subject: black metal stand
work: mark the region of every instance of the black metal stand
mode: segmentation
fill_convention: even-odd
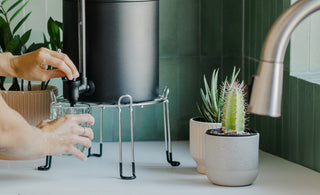
[[[91,146],[88,150],[88,154],[87,157],[101,157],[102,155],[103,139],[102,141],[103,135],[102,137],[103,121],[103,109],[105,108],[100,108],[100,149],[99,153],[91,153]]]
[[[46,171],[50,169],[51,167],[52,160],[52,156],[46,156],[46,164],[44,166],[40,166],[39,165],[38,170],[42,171]]]
[[[164,98],[163,107],[164,125],[165,142],[166,148],[166,152],[167,162],[173,166],[179,166],[180,164],[181,163],[177,161],[173,161],[172,152],[171,136],[170,125],[169,105],[168,94],[169,96],[169,88],[166,87],[163,92],[162,97]]]
[[[118,105],[119,123],[119,164],[120,174],[120,178],[126,180],[132,180],[136,178],[135,171],[135,166],[134,151],[134,147],[133,128],[133,104],[132,97],[129,95],[124,95],[120,97],[118,101]],[[121,110],[121,100],[125,98],[129,98],[130,102],[129,106],[130,112],[130,123],[131,141],[131,146],[132,164],[132,175],[130,176],[123,176],[122,156],[122,135]]]
[[[102,155],[102,148],[103,146],[101,142],[100,145],[100,149],[99,153],[91,153],[91,146],[88,150],[88,154],[87,157],[101,157]]]
[[[120,156],[119,167],[120,175],[121,179],[125,179],[127,180],[136,178],[135,171],[134,153],[133,144],[134,144],[133,137],[133,132],[132,113],[133,107],[138,106],[143,106],[152,105],[160,103],[164,104],[163,105],[163,111],[164,129],[165,139],[166,157],[167,161],[171,166],[175,167],[180,165],[180,162],[173,160],[172,153],[171,133],[170,126],[169,103],[168,97],[169,93],[169,88],[166,87],[163,93],[160,98],[153,101],[138,103],[133,103],[121,105],[120,102],[116,105],[93,105],[101,108],[100,113],[100,148],[99,153],[91,153],[91,148],[88,149],[88,153],[87,157],[101,157],[102,155],[103,142],[102,138],[103,118],[103,109],[107,108],[116,107],[119,109],[119,138]],[[121,111],[121,107],[130,107],[131,117],[131,131],[132,153],[132,176],[122,176],[122,163],[121,130],[121,117],[120,115]],[[49,170],[51,166],[52,156],[46,156],[46,165],[38,167],[38,170]],[[120,101],[125,96],[121,96],[118,101]],[[126,98],[130,95],[125,95]]]

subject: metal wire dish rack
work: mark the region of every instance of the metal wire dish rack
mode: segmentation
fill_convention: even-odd
[[[141,102],[137,103],[133,103],[133,98],[129,95],[122,95],[118,100],[118,104],[96,104],[90,103],[90,106],[100,108],[100,131],[99,139],[100,137],[99,146],[99,153],[92,153],[90,147],[88,150],[88,157],[101,157],[102,155],[103,142],[102,138],[103,132],[103,109],[118,108],[118,112],[119,116],[118,118],[119,128],[119,165],[120,179],[131,180],[136,178],[135,169],[134,144],[134,136],[133,113],[133,109],[136,107],[153,106],[151,105],[162,104],[163,106],[163,116],[164,128],[165,146],[167,162],[172,166],[175,167],[180,165],[180,162],[173,160],[172,150],[171,135],[170,123],[169,102],[168,98],[169,92],[169,88],[165,86],[163,93],[157,98],[151,101]],[[123,107],[129,107],[130,117],[130,122],[131,144],[131,160],[132,160],[131,164],[132,168],[131,172],[132,174],[128,176],[123,176],[122,148],[122,124],[121,113]],[[52,156],[47,156],[46,159],[45,165],[38,167],[38,170],[45,171],[51,169],[52,160]],[[123,104],[121,103],[124,98],[129,99],[129,103]]]

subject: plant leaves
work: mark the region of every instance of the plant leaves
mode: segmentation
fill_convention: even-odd
[[[32,90],[31,85],[31,81],[28,81],[28,88],[27,86],[29,92],[30,91]]]
[[[10,30],[9,24],[1,17],[0,16],[0,21],[1,25],[0,30],[1,34],[0,32],[0,45],[3,51],[6,51],[6,47],[9,42],[10,41],[11,41],[13,37]]]
[[[218,73],[219,69],[215,70],[214,70],[212,75],[211,84],[211,102],[213,106],[213,112],[217,113],[219,109],[218,106],[217,97],[219,93],[217,89],[218,75]]]
[[[8,0],[3,0],[1,3],[1,5],[4,5],[7,1]]]
[[[63,30],[63,23],[56,20],[53,22],[55,22],[57,26],[59,26],[60,29]]]
[[[207,102],[207,97],[204,93],[202,89],[200,89],[201,99],[202,97],[203,104],[209,114],[210,113],[212,116],[216,115],[212,112],[211,107],[208,101]]]
[[[0,33],[1,31],[0,36],[0,46],[3,50],[5,46],[4,43],[4,34],[3,29],[5,24],[6,26],[6,21],[3,19],[4,18],[0,16]]]
[[[21,44],[24,45],[26,44],[30,37],[32,29],[29,30],[22,35],[21,40]]]
[[[61,48],[60,39],[60,28],[52,18],[50,17],[48,21],[47,28],[50,39],[52,50],[57,50],[57,48]]]
[[[230,86],[232,86],[236,80],[240,71],[240,67],[239,69],[236,73],[236,67],[234,67],[232,75],[230,81]]]
[[[9,87],[9,91],[20,91],[20,87],[18,81],[18,79],[17,78],[13,78],[13,82],[10,88]]]
[[[21,6],[11,17],[9,21],[11,22],[23,9],[29,2],[31,0],[29,0]]]
[[[1,90],[5,90],[4,85],[6,77],[2,76],[0,76],[0,88]]]
[[[44,43],[45,43],[49,45],[49,43],[47,39],[45,34],[43,32],[43,37]]]
[[[8,8],[7,13],[8,13],[12,10],[24,0],[19,0],[17,1],[12,5]]]
[[[19,22],[15,27],[13,31],[13,34],[15,34],[17,30],[21,27],[24,22],[25,22],[32,12],[29,12],[24,18],[19,21]]]
[[[24,91],[24,81],[25,80],[21,79],[21,85],[20,83],[21,89],[21,91]]]
[[[21,55],[21,46],[20,37],[21,36],[17,35],[7,44],[6,48],[6,52],[10,52],[14,55]]]
[[[26,51],[26,53],[34,51],[39,49],[43,47],[48,47],[49,43],[32,43]]]

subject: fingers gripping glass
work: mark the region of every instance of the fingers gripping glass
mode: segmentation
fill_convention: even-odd
[[[81,104],[79,103],[71,107],[70,103],[60,102],[54,102],[51,104],[50,111],[50,120],[54,120],[61,117],[65,115],[74,114],[90,114],[91,112],[91,108],[89,104]],[[46,159],[46,164],[43,166],[38,167],[38,170],[49,170],[51,167],[52,156],[47,156]],[[83,152],[85,147],[81,145],[76,145],[74,146],[82,152]],[[89,127],[91,126],[87,123],[78,124],[83,127],[85,132],[85,127]]]

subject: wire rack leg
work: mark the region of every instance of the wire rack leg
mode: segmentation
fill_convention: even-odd
[[[134,151],[134,147],[133,128],[133,104],[132,97],[129,95],[124,95],[119,98],[118,103],[119,119],[118,117],[119,123],[119,164],[120,178],[126,180],[132,180],[136,178],[135,171],[135,166]],[[130,99],[130,103],[129,107],[130,111],[130,120],[131,138],[131,146],[132,164],[131,162],[132,168],[132,175],[130,176],[123,176],[122,156],[122,138],[121,119],[121,100],[124,98],[128,98]]]
[[[100,143],[99,141],[100,145],[100,149],[99,153],[91,153],[91,146],[88,150],[88,154],[87,157],[100,157],[102,156],[103,140],[102,141],[103,137],[102,135],[103,127],[103,112],[104,108],[102,107],[100,107]]]
[[[52,156],[46,156],[46,164],[43,166],[39,166],[38,169],[40,171],[46,171],[50,169],[51,167],[52,160]]]
[[[169,93],[169,88],[165,88],[164,93],[163,91],[163,96],[165,99],[165,101],[163,103],[163,108],[164,126],[165,144],[166,151],[166,155],[168,163],[172,165],[170,166],[179,166],[180,164],[181,163],[177,161],[173,161],[172,152],[171,136],[170,125],[169,105],[168,95]]]

